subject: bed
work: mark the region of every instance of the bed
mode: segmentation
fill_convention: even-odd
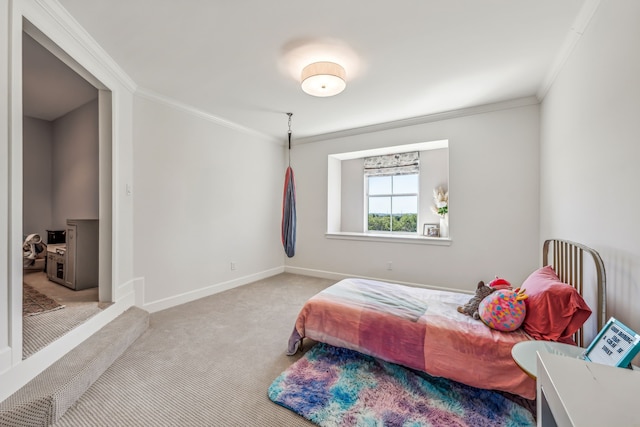
[[[531,273],[521,286],[527,290],[527,316],[522,327],[512,332],[502,332],[490,328],[480,321],[457,311],[457,307],[465,304],[472,295],[463,293],[414,287],[360,278],[345,279],[325,289],[308,300],[301,309],[289,340],[287,353],[291,355],[298,351],[304,338],[354,350],[436,376],[444,377],[476,387],[507,392],[529,399],[535,398],[535,382],[516,365],[511,356],[511,347],[520,341],[539,339],[576,343],[585,347],[584,323],[588,318],[596,332],[606,323],[606,299],[604,266],[598,253],[584,245],[564,240],[555,239],[545,241],[543,247],[543,267]]]

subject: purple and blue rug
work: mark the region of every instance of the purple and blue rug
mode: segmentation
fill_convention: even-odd
[[[274,402],[297,413],[321,427],[356,426],[396,426],[400,427],[467,426],[502,426],[506,427],[535,426],[535,421],[530,411],[498,393],[475,388],[445,379],[434,377],[370,357],[357,352],[320,343],[315,346],[274,380],[268,391],[269,398]]]

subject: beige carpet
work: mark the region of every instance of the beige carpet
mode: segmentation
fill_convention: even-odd
[[[293,426],[309,426],[313,424],[270,401],[267,396],[268,387],[276,376],[301,356],[289,357],[284,354],[297,314],[305,300],[335,281],[286,274],[277,276],[176,307],[152,314],[149,328],[93,385],[66,413],[55,426]],[[311,345],[307,341],[305,351]]]

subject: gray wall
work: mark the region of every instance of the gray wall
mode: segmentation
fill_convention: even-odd
[[[52,180],[52,168],[53,128],[52,122],[24,116],[23,121],[23,235],[39,233],[46,242],[46,230],[51,228],[52,210],[52,193],[53,189]]]
[[[53,128],[54,149],[53,154],[53,187],[52,226],[56,228],[63,228],[68,218],[83,219],[95,219],[99,217],[99,199],[98,110],[98,102],[94,100],[54,121]]]
[[[23,234],[38,233],[46,240],[46,229],[63,229],[66,225],[66,220],[70,218],[83,219],[99,218],[98,147],[98,105],[96,99],[51,122],[29,117],[24,117],[23,152],[24,165],[23,176]]]

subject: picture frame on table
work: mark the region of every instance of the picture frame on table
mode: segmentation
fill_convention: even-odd
[[[585,360],[611,366],[627,368],[631,368],[631,361],[640,351],[640,335],[612,316],[586,350],[583,356]]]
[[[427,237],[440,237],[440,233],[439,224],[435,223],[425,223],[423,227],[423,235]]]

